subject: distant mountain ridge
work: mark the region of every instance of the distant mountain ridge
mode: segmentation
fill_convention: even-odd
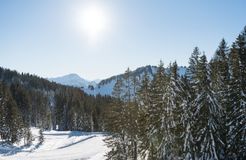
[[[97,85],[97,83],[98,81],[101,82],[98,80],[94,81],[90,81],[83,78],[78,75],[79,74],[72,73],[67,75],[54,78],[48,78],[49,81],[55,82],[61,84],[75,87],[84,88],[88,88],[89,85],[93,86]]]
[[[69,74],[67,75],[55,78],[50,78],[47,80],[52,81],[61,84],[71,86],[78,87],[88,94],[93,95],[98,95],[96,94],[105,95],[112,95],[113,88],[116,82],[117,78],[123,78],[123,74],[116,75],[106,79],[99,81],[89,81],[82,78],[79,75],[75,74]],[[141,79],[144,74],[144,72],[147,72],[150,78],[152,79],[154,75],[157,71],[157,66],[154,66],[148,65],[146,66],[137,68],[136,70],[132,71],[132,76],[137,77],[140,79]],[[178,68],[178,72],[181,76],[185,74],[186,72],[186,67],[181,66],[179,67]],[[169,70],[167,69],[166,71],[168,72]]]

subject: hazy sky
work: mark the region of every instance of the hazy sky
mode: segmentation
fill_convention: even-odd
[[[213,54],[222,38],[224,37],[229,45],[233,41],[246,24],[246,0],[148,0],[100,0],[96,1],[90,0],[14,0],[0,0],[0,66],[16,70],[20,72],[27,72],[44,77],[54,77],[64,75],[70,73],[76,73],[85,78],[91,80],[99,78],[105,78],[125,71],[127,67],[134,69],[141,66],[149,65],[157,65],[161,58],[167,66],[170,61],[177,60],[179,65],[187,65],[191,52],[196,45],[210,58]],[[85,25],[87,21],[90,25],[86,29]],[[88,15],[92,17],[92,20],[88,20]]]

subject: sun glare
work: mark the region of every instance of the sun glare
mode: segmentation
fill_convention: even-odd
[[[98,39],[101,34],[107,29],[108,25],[108,18],[104,10],[98,6],[89,6],[81,11],[79,16],[80,26],[85,34],[87,35],[90,41],[94,41]]]

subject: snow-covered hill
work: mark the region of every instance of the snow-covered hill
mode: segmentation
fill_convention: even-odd
[[[123,78],[123,74],[119,74],[103,80],[98,83],[98,85],[92,88],[93,87],[85,89],[84,90],[85,92],[92,95],[98,95],[96,94],[107,95],[112,95],[113,88],[117,80],[117,78],[121,79]],[[153,76],[156,72],[157,68],[156,66],[152,66],[148,65],[150,66],[141,67],[136,69],[137,70],[132,71],[132,76],[139,77],[141,80],[141,78],[144,74],[145,70],[149,75],[150,77],[154,77]]]
[[[118,77],[119,79],[123,78],[123,74],[118,74],[120,75],[113,76],[107,79],[100,81],[101,82],[97,84],[99,85],[93,86],[95,87],[84,88],[84,91],[89,94],[94,95],[100,94],[103,95],[112,95],[113,88],[117,80]],[[141,80],[143,76],[145,71],[147,72],[150,79],[152,79],[154,75],[157,71],[157,67],[156,66],[152,66],[148,65],[148,66],[137,68],[136,70],[132,71],[132,76],[136,77]],[[186,67],[182,67],[182,66],[178,68],[178,72],[181,76],[185,74],[186,72]],[[168,70],[167,71],[168,73]]]
[[[103,140],[106,137],[100,133],[89,133],[74,131],[48,131],[44,132],[44,143],[38,147],[37,142],[38,136],[38,130],[32,127],[32,130],[34,137],[33,145],[26,147],[17,146],[13,148],[9,147],[4,147],[0,145],[0,159],[9,160],[55,160],[53,159],[66,160],[82,159],[93,160],[104,160],[105,158],[104,156],[108,150]]]
[[[72,73],[74,74],[69,74],[64,76],[53,78],[48,78],[48,80],[54,82],[65,85],[77,87],[82,88],[88,88],[89,85],[95,86],[99,80],[95,81],[89,81],[80,77],[79,75]]]
[[[123,74],[116,75],[106,79],[99,81],[91,81],[91,82],[84,79],[75,74],[70,74],[62,77],[52,78],[51,78],[48,80],[65,85],[67,85],[81,88],[87,93],[93,95],[101,94],[102,95],[112,95],[112,91],[118,77],[119,79],[123,78]],[[152,79],[154,75],[157,71],[157,66],[152,66],[148,65],[148,66],[141,67],[136,69],[137,70],[132,71],[132,76],[138,77],[140,80],[143,76],[145,71],[146,71],[151,79]],[[182,67],[182,66],[178,68],[178,71],[179,75],[184,75],[186,71],[186,67]]]

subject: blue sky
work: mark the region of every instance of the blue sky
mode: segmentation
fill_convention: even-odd
[[[95,1],[91,0],[34,0],[0,0],[0,66],[16,70],[20,72],[27,72],[44,77],[54,77],[64,75],[70,73],[76,73],[89,80],[106,78],[113,75],[124,72],[128,66],[132,69],[150,64],[156,66],[161,58],[166,66],[172,61],[177,61],[179,65],[187,65],[189,58],[194,47],[197,46],[210,58],[213,54],[222,38],[225,38],[229,45],[233,42],[239,33],[246,24],[246,0],[153,0],[99,0]],[[95,42],[90,41],[82,26],[77,23],[82,18],[78,17],[77,10],[82,11],[91,6],[96,6],[101,9],[108,21],[106,29],[102,31]]]

